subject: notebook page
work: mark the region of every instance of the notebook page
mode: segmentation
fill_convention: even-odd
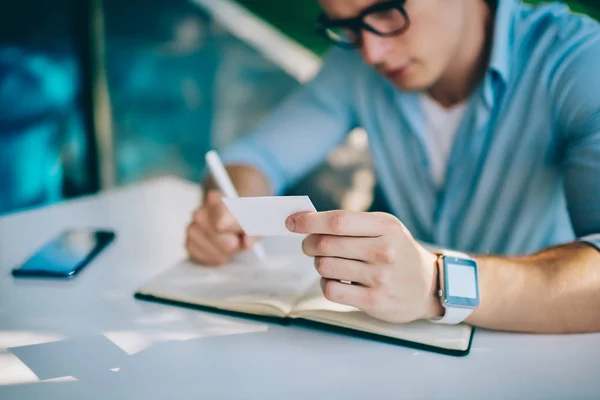
[[[454,350],[466,350],[469,345],[472,328],[466,324],[454,325],[448,325],[434,324],[428,321],[418,321],[406,324],[392,324],[374,318],[356,308],[331,302],[323,296],[319,283],[313,284],[294,308],[291,313],[291,317],[301,318],[366,332],[378,334],[398,339]]]
[[[140,293],[191,304],[208,306],[236,311],[253,312],[271,314],[266,310],[273,309],[275,315],[282,316],[288,315],[294,305],[318,278],[311,259],[302,255],[274,255],[263,261],[256,261],[249,255],[237,257],[230,264],[220,267],[207,267],[196,264],[188,260],[182,262],[156,278],[139,290]]]

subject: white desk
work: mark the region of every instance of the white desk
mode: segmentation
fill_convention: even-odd
[[[377,399],[384,398],[429,399],[439,398],[474,399],[600,399],[600,335],[554,336],[517,335],[477,330],[471,355],[465,358],[455,358],[303,327],[281,326],[135,300],[132,295],[139,286],[183,257],[184,228],[199,197],[197,186],[175,179],[159,179],[145,184],[0,219],[0,399],[149,399],[284,398],[288,399],[337,398]],[[72,226],[97,226],[117,230],[117,241],[75,279],[67,282],[14,280],[9,271],[57,232]]]

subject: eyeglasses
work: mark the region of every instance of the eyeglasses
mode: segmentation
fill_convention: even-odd
[[[408,29],[410,22],[407,14],[404,8],[405,0],[392,0],[385,2],[376,4],[362,11],[358,17],[345,19],[331,20],[323,13],[319,18],[317,24],[317,31],[335,45],[346,48],[359,48],[362,44],[362,35],[361,33],[363,29],[380,36],[385,37],[389,37],[399,35],[403,33]]]

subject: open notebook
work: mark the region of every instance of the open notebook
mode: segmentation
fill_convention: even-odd
[[[147,300],[165,301],[171,303],[263,316],[284,318],[294,320],[301,319],[370,334],[369,337],[390,339],[401,344],[453,355],[465,355],[469,353],[473,328],[464,324],[454,326],[434,324],[427,321],[418,321],[408,324],[390,324],[371,317],[355,308],[331,302],[324,298],[319,285],[320,278],[313,265],[313,260],[301,253],[300,242],[294,238],[267,245],[270,258],[263,262],[256,261],[252,254],[247,253],[238,257],[225,267],[211,268],[200,266],[189,261],[184,261],[158,276],[137,291],[136,297]]]

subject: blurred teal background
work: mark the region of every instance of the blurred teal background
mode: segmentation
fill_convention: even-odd
[[[0,13],[0,213],[57,201],[65,196],[67,159],[63,152],[69,142],[83,144],[84,122],[82,118],[83,114],[81,66],[76,57],[78,42],[73,33],[73,19],[76,8],[70,8],[69,0],[57,0],[51,3],[24,0],[17,3],[4,4]]]
[[[123,185],[162,175],[174,175],[199,181],[204,168],[203,154],[212,147],[222,148],[257,124],[300,83],[254,47],[235,36],[206,10],[190,1],[178,0],[23,0],[4,5],[0,17],[0,214],[46,204],[97,191],[102,185],[97,131],[98,118],[107,118],[103,125],[109,127],[112,136],[111,149],[115,185]],[[238,0],[241,5],[318,56],[323,54],[329,45],[314,33],[314,21],[320,10],[316,1]],[[359,136],[350,137],[344,157],[334,154],[325,170],[344,169],[353,158],[359,170],[347,175],[321,173],[320,184],[324,191],[340,192],[332,196],[341,201],[341,187],[371,179],[365,171],[364,139]],[[600,8],[595,0],[569,2],[571,9],[600,19]],[[100,106],[96,92],[103,83],[107,92],[108,114],[96,113]],[[297,190],[314,189],[310,176]],[[92,29],[99,17],[103,22],[103,32]],[[334,206],[324,201],[318,208]]]
[[[203,154],[212,147],[222,148],[265,116],[267,112],[299,84],[295,80],[255,50],[230,34],[205,11],[189,3],[166,0],[140,1],[105,0],[106,46],[106,67],[112,111],[118,184],[126,184],[159,175],[172,174],[199,181],[204,167]]]

